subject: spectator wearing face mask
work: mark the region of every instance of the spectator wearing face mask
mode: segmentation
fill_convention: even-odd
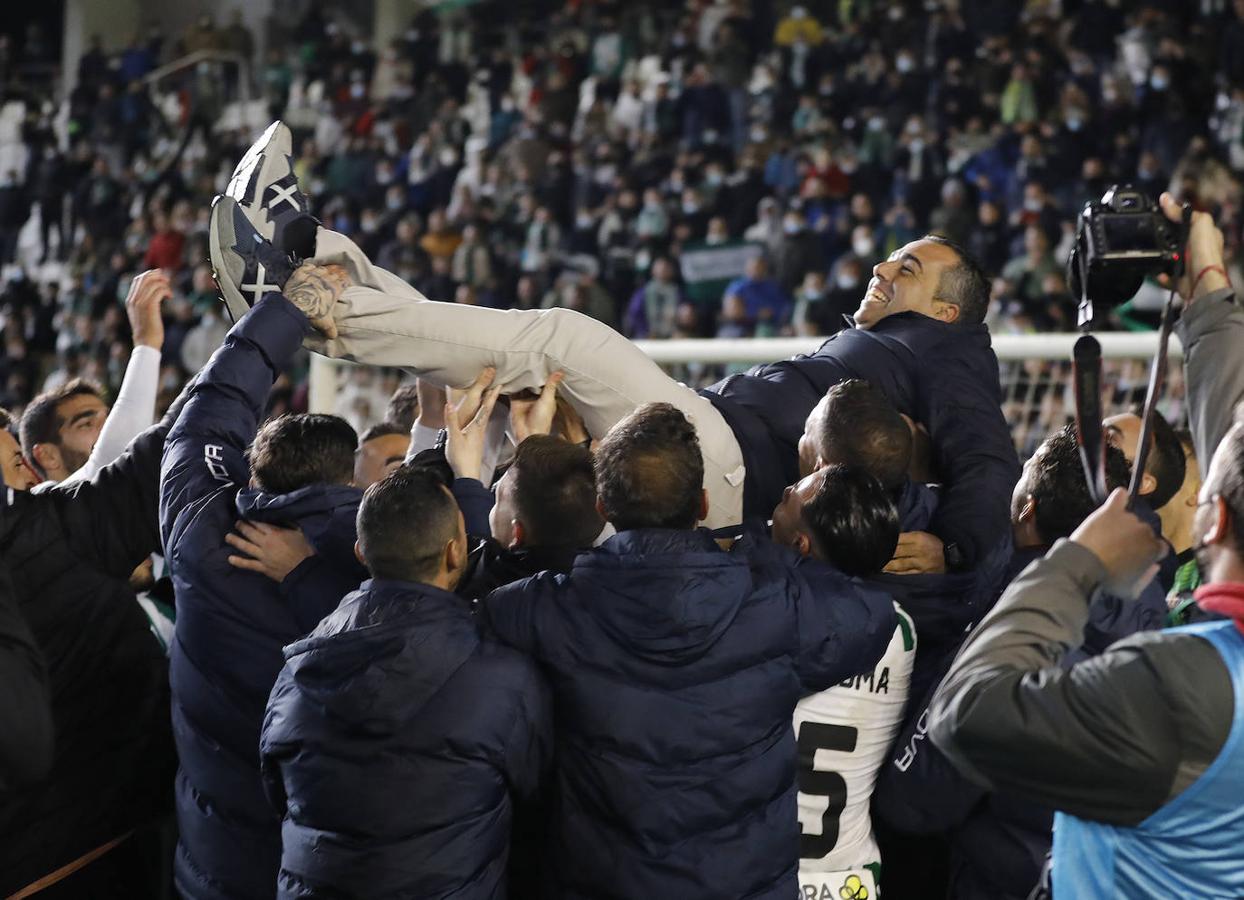
[[[801,209],[792,208],[786,212],[783,222],[783,236],[778,246],[775,259],[775,272],[778,285],[786,295],[793,293],[808,272],[825,269],[826,263],[821,237],[808,229],[806,217]]]

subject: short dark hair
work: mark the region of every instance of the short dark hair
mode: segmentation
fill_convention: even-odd
[[[1079,451],[1075,424],[1069,424],[1043,441],[1036,451],[1037,458],[1029,491],[1035,503],[1035,527],[1043,542],[1051,545],[1059,538],[1068,537],[1098,506],[1090,493]],[[1127,486],[1130,479],[1130,468],[1122,451],[1107,442],[1106,447],[1106,481],[1108,490]]]
[[[509,471],[513,473],[514,508],[526,531],[527,543],[532,546],[582,548],[590,547],[601,532],[603,522],[596,508],[596,486],[592,456],[586,448],[549,435],[532,435],[519,445]]]
[[[105,395],[101,386],[95,382],[84,378],[73,378],[59,387],[41,394],[34,398],[26,408],[20,422],[20,441],[23,452],[29,460],[34,461],[33,447],[37,444],[48,443],[60,446],[59,430],[64,423],[58,411],[60,404],[73,397],[87,395],[94,396],[102,401]]]
[[[948,247],[959,257],[959,263],[943,270],[936,289],[936,296],[959,307],[959,322],[967,324],[978,324],[983,322],[988,311],[991,292],[990,280],[980,264],[962,245],[951,239],[937,234],[926,234],[923,239]]]
[[[419,404],[416,384],[401,385],[395,390],[388,403],[385,414],[385,420],[403,427],[406,432],[410,431],[419,412]]]
[[[289,493],[314,484],[348,484],[353,476],[354,456],[357,446],[357,433],[343,418],[330,415],[302,413],[284,415],[267,422],[259,431],[247,455],[256,484],[264,491],[277,494]]]
[[[620,531],[643,528],[691,529],[695,527],[701,511],[704,468],[699,442],[694,427],[680,410],[667,403],[652,403],[639,408],[612,428],[598,446],[595,459],[597,491],[608,520]]]
[[[1186,473],[1186,456],[1178,433],[1156,408],[1153,414],[1153,440],[1146,468],[1154,478],[1157,485],[1147,499],[1154,511],[1163,507],[1181,490]],[[1143,420],[1144,407],[1138,404],[1132,407],[1131,412]]]
[[[406,581],[427,582],[438,572],[443,548],[458,534],[458,507],[439,475],[423,466],[407,464],[400,467],[367,489],[359,506],[356,523],[360,552],[372,576]]]
[[[861,468],[869,472],[891,491],[904,484],[910,465],[913,441],[909,426],[883,393],[865,380],[851,379],[832,386],[826,394],[828,400],[819,438],[821,451],[826,462]]]
[[[372,440],[381,437],[391,435],[400,435],[409,437],[410,428],[403,428],[400,424],[390,421],[383,421],[370,426],[359,438],[359,447]]]
[[[829,563],[847,575],[864,576],[878,573],[894,555],[901,530],[898,511],[889,492],[877,478],[863,468],[836,464],[823,468],[823,478],[815,494],[802,508],[802,516],[813,544],[813,555]]]

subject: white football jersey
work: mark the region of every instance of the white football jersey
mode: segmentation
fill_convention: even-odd
[[[846,888],[844,896],[877,897],[875,885],[881,857],[871,827],[870,802],[876,779],[900,727],[908,695],[916,645],[915,631],[910,619],[896,603],[899,621],[887,649],[872,672],[852,678],[824,692],[806,697],[798,704],[793,720],[798,744],[798,812],[801,829],[800,896],[840,896],[839,889]]]

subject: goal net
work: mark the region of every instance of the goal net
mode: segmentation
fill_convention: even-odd
[[[1070,358],[1077,334],[997,334],[992,341],[999,360],[1004,412],[1020,457],[1027,458],[1044,438],[1073,419],[1074,412]],[[653,340],[636,343],[671,375],[693,387],[704,387],[731,373],[759,364],[815,351],[822,339],[814,338]],[[313,356],[309,389],[310,410],[342,415],[361,431],[381,418],[389,395],[402,378],[394,370],[375,370]],[[1144,401],[1152,358],[1157,349],[1157,333],[1097,333],[1103,351],[1102,378],[1104,387],[1103,406],[1106,415],[1123,412]],[[1181,350],[1177,338],[1172,337],[1167,382],[1159,409],[1176,428],[1184,423],[1184,385]]]

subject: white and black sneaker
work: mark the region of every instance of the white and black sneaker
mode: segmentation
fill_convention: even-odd
[[[317,222],[310,216],[308,199],[300,189],[295,173],[291,132],[280,120],[273,122],[245,153],[235,169],[224,194],[235,200],[256,231],[269,241],[279,241],[278,226],[286,226],[281,230],[288,243],[283,248],[304,258],[314,257],[314,235]]]
[[[220,195],[213,201],[209,230],[209,249],[215,277],[232,320],[236,322],[267,293],[281,291],[290,276],[300,263],[299,258],[281,250],[257,230],[245,214],[241,205],[231,197]],[[275,230],[276,238],[282,237],[279,225]]]

